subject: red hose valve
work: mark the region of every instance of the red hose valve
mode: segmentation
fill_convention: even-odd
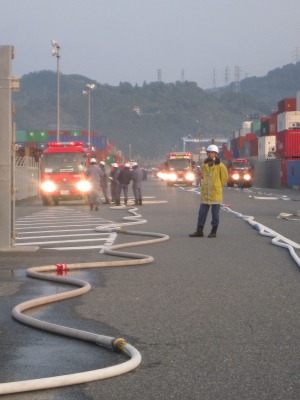
[[[62,275],[66,274],[67,268],[68,270],[67,264],[56,264],[57,270],[57,275]]]

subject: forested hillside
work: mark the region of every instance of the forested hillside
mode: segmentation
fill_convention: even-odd
[[[130,143],[133,154],[145,157],[159,157],[176,146],[178,150],[182,148],[181,138],[190,135],[194,137],[200,136],[209,138],[219,136],[231,138],[233,130],[239,128],[243,120],[250,114],[268,115],[276,106],[278,101],[285,97],[295,97],[296,92],[300,87],[300,63],[289,65],[270,72],[263,78],[248,78],[240,82],[240,91],[236,93],[234,84],[212,91],[205,91],[192,82],[181,82],[169,83],[157,82],[136,86],[123,82],[116,86],[103,85],[86,77],[77,75],[62,75],[60,81],[60,102],[61,130],[73,129],[87,130],[88,110],[88,99],[82,93],[87,83],[95,83],[96,87],[91,93],[91,129],[109,137],[126,155]],[[21,79],[21,91],[12,95],[16,111],[15,119],[17,130],[56,130],[56,73],[49,71],[42,71],[24,75]]]

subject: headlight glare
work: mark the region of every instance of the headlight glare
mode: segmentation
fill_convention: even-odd
[[[50,193],[54,192],[56,189],[56,184],[51,181],[44,181],[41,185],[41,189],[45,192]]]
[[[83,180],[79,181],[76,185],[77,189],[83,192],[89,192],[87,191],[91,190],[91,183],[89,181],[85,180]]]

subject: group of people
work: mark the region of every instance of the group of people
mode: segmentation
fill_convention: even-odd
[[[97,211],[100,203],[100,187],[102,191],[105,199],[105,203],[109,203],[107,192],[108,180],[111,179],[111,192],[112,202],[116,205],[120,205],[120,198],[123,191],[124,197],[124,205],[127,205],[128,199],[128,188],[130,181],[133,181],[132,188],[136,205],[142,205],[142,191],[143,171],[139,168],[137,163],[132,163],[132,170],[130,170],[130,166],[127,162],[121,170],[116,163],[111,164],[111,170],[108,178],[105,168],[105,162],[101,161],[98,167],[96,159],[91,159],[89,168],[87,169],[86,174],[92,185],[92,190],[89,195],[90,209]],[[219,151],[216,145],[212,144],[207,147],[207,157],[201,167],[202,176],[201,197],[201,202],[199,210],[196,231],[188,236],[193,237],[204,237],[203,229],[205,224],[210,207],[212,216],[211,223],[211,230],[208,236],[210,238],[215,238],[219,224],[219,213],[222,200],[222,187],[225,186],[228,180],[228,174],[226,166],[220,160],[218,156]]]
[[[120,202],[122,191],[124,196],[124,205],[127,205],[128,201],[128,188],[131,181],[133,182],[132,187],[134,198],[134,205],[142,205],[142,191],[143,171],[135,161],[132,165],[132,171],[130,168],[130,164],[126,163],[123,168],[119,168],[118,163],[112,163],[110,166],[110,174],[106,172],[105,162],[101,161],[98,166],[96,159],[92,158],[90,161],[90,165],[86,171],[86,175],[91,184],[92,188],[88,196],[89,200],[90,210],[98,211],[101,203],[101,190],[104,198],[104,204],[111,204],[108,195],[108,184],[110,180],[111,198],[111,203],[118,206]]]

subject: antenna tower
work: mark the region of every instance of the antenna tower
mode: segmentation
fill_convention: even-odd
[[[240,82],[241,70],[239,66],[235,66],[234,69],[234,75],[235,87],[235,91],[237,94],[240,90]]]
[[[299,62],[300,60],[300,49],[299,47],[295,47],[292,52],[292,62],[295,63]]]
[[[225,86],[228,86],[230,81],[230,70],[228,66],[225,68],[225,80],[224,82]]]
[[[213,72],[213,89],[216,89],[216,70],[214,67]]]
[[[185,80],[185,72],[183,68],[181,71],[181,82],[184,82]]]
[[[162,70],[161,69],[157,69],[157,78],[158,82],[161,82],[162,78]]]

